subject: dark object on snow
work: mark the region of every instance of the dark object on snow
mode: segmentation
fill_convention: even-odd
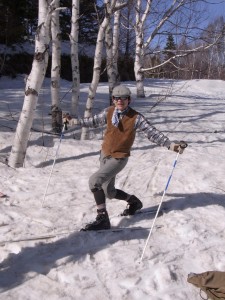
[[[204,291],[208,297],[206,298],[201,297],[202,299],[221,300],[225,300],[225,272],[215,271],[207,271],[209,272],[199,273],[201,274],[189,273],[187,281],[192,284]]]
[[[7,198],[8,196],[7,195],[2,193],[1,191],[0,194],[0,198]]]
[[[87,224],[84,229],[83,227],[81,230],[82,231],[90,231],[95,230],[93,231],[100,230],[106,230],[111,228],[111,226],[108,214],[106,210],[104,209],[97,209],[97,215],[96,220],[92,222]]]
[[[52,128],[53,132],[60,133],[61,133],[63,125],[62,127],[62,112],[60,108],[55,105],[54,104],[51,108],[52,120]]]
[[[142,202],[134,195],[131,195],[131,196],[127,202],[128,202],[128,208],[125,209],[121,215],[122,216],[134,215],[136,211],[141,209],[143,206]]]

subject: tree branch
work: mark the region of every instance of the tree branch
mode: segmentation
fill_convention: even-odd
[[[177,58],[186,57],[191,54],[194,53],[200,52],[201,51],[205,51],[207,50],[218,43],[219,39],[223,36],[224,36],[225,26],[224,27],[221,34],[217,37],[213,43],[209,44],[204,46],[204,45],[197,47],[193,49],[187,50],[177,50],[181,53],[182,54],[176,54],[168,59],[162,63],[156,66],[148,68],[143,68],[139,71],[144,72],[154,70],[163,66],[169,63],[173,60]],[[174,52],[172,51],[166,50],[168,51],[163,50],[165,51],[163,52]],[[159,53],[159,51],[157,51],[158,53]],[[180,52],[185,52],[183,53]],[[161,52],[160,50],[160,54]],[[155,53],[156,55],[156,52]]]

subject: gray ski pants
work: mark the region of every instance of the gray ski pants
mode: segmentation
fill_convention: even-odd
[[[105,157],[103,153],[101,151],[100,160],[100,166],[99,170],[92,175],[89,179],[89,186],[90,190],[92,190],[96,188],[101,189],[103,189],[104,192],[106,197],[110,199],[114,198],[116,194],[115,183],[115,178],[118,173],[125,167],[128,161],[128,157],[118,159],[110,157]]]

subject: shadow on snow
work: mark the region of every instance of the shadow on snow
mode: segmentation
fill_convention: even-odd
[[[40,243],[33,247],[24,247],[19,254],[12,254],[0,264],[0,288],[2,292],[17,286],[39,274],[47,275],[51,269],[57,268],[59,265],[57,261],[63,258],[67,258],[67,262],[76,262],[83,259],[88,255],[91,257],[100,251],[119,241],[124,241],[136,239],[146,239],[150,230],[143,228],[143,230],[134,231],[130,232],[125,230],[125,231],[115,233],[108,231],[102,233],[94,232],[75,232],[67,237],[47,244]],[[211,205],[218,205],[225,208],[224,195],[222,194],[206,193],[198,193],[194,194],[168,194],[172,199],[163,203],[166,208],[166,218],[169,218],[169,211],[184,210],[190,208],[196,209],[199,207],[205,207]],[[127,225],[125,226],[133,225],[138,221],[147,219],[151,220],[156,216],[153,214],[146,214],[142,213],[128,218],[124,217],[120,222],[119,226]],[[163,222],[166,222],[165,217]],[[157,206],[151,208],[157,208]],[[143,210],[150,208],[144,208]]]

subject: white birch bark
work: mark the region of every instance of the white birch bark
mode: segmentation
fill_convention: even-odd
[[[119,42],[120,24],[120,20],[121,12],[122,11],[118,10],[114,13],[114,19],[113,36],[113,50],[112,48],[113,56],[113,72],[115,80],[114,85],[114,86],[118,84],[120,80],[120,78],[118,72],[118,62],[119,50],[118,52],[119,46]]]
[[[111,103],[111,98],[112,90],[114,86],[115,82],[115,78],[113,78],[113,54],[112,50],[113,46],[112,32],[112,28],[111,23],[110,21],[106,29],[105,36],[106,57],[106,64],[107,72],[109,87],[109,100]]]
[[[106,58],[106,65],[108,78],[109,86],[109,104],[112,105],[112,91],[115,86],[119,84],[119,78],[117,60],[118,62],[118,55],[119,33],[119,26],[120,14],[120,10],[117,10],[114,14],[114,20],[113,31],[112,29],[111,22],[109,22],[109,24],[107,28],[106,29],[105,36]]]
[[[92,81],[89,87],[88,97],[84,114],[84,117],[91,117],[94,99],[99,81],[101,68],[102,58],[103,46],[106,28],[108,27],[110,21],[111,15],[116,4],[116,1],[104,0],[106,12],[105,16],[102,23],[100,25],[98,33],[95,52],[94,61],[93,74]],[[89,139],[89,132],[88,128],[83,127],[82,129],[81,136],[81,140],[85,140]]]
[[[61,132],[62,124],[62,114],[60,106],[60,83],[61,61],[61,40],[59,22],[59,10],[55,10],[52,14],[51,19],[51,23],[52,45],[52,56],[51,79],[51,89],[52,111],[52,130],[55,132]],[[59,0],[55,0],[55,7],[58,8],[59,6]]]
[[[51,1],[47,0],[39,0],[38,28],[35,39],[35,53],[33,62],[31,72],[28,77],[26,84],[25,91],[25,96],[22,110],[19,121],[17,127],[11,152],[9,159],[9,165],[15,168],[24,166],[23,165],[26,153],[29,136],[32,124],[37,103],[38,97],[45,75],[49,57],[48,50],[50,39],[50,27],[51,13],[53,13],[55,0]]]
[[[80,75],[79,66],[78,47],[78,43],[79,25],[78,21],[79,21],[80,0],[73,0],[72,3],[72,8],[71,29],[70,39],[71,47],[71,55],[72,77],[72,91],[71,108],[71,112],[74,117],[77,117],[78,112],[77,112],[79,100],[80,92]]]
[[[142,71],[141,70],[143,67],[144,54],[143,41],[143,34],[140,28],[139,30],[139,26],[140,27],[137,23],[135,29],[136,38],[135,57],[134,66],[134,70],[136,83],[137,97],[139,98],[143,98],[145,97],[144,84],[144,75]]]
[[[94,60],[93,74],[92,81],[89,87],[88,96],[88,97],[84,114],[85,119],[86,118],[91,117],[94,99],[99,81],[101,68],[102,57],[104,34],[109,22],[109,16],[105,17],[99,29],[96,46]],[[85,140],[89,139],[89,132],[88,128],[83,127],[82,129],[81,136],[81,140]]]
[[[119,80],[117,61],[118,59],[118,50],[119,30],[119,26],[120,10],[119,10],[114,13],[114,20],[113,33],[112,30],[111,22],[109,22],[109,24],[106,30],[105,35],[106,56],[107,64],[106,62],[107,71],[109,86],[109,94],[110,106],[112,103],[112,91],[114,87],[118,84]]]
[[[102,23],[100,24],[97,39],[95,52],[94,61],[93,74],[92,81],[89,87],[88,97],[84,114],[84,117],[89,117],[92,115],[92,111],[94,99],[99,81],[101,68],[102,58],[103,46],[106,28],[108,27],[112,15],[115,11],[119,10],[127,5],[127,1],[121,4],[119,2],[121,1],[113,0],[104,0],[106,13]],[[87,140],[89,137],[89,133],[88,128],[83,127],[82,130],[81,136],[81,140]]]
[[[143,14],[141,16],[142,8],[142,1],[138,0],[135,9],[136,13],[135,34],[136,38],[135,55],[134,70],[136,82],[137,96],[137,97],[141,98],[145,97],[144,86],[144,75],[142,71],[140,70],[143,68],[144,56],[145,53],[144,48],[144,25],[152,3],[152,0],[147,1],[145,10]]]
[[[143,66],[145,53],[147,48],[154,38],[159,31],[168,19],[182,6],[188,1],[184,0],[174,0],[169,7],[165,12],[159,22],[147,39],[144,35],[145,24],[151,8],[153,0],[146,1],[146,6],[144,11],[142,8],[142,1],[138,0],[135,8],[136,12],[136,20],[135,29],[136,39],[135,64],[134,69],[137,86],[137,97],[145,97],[144,88],[144,73],[143,75],[144,64]]]
[[[118,67],[117,63],[118,59],[118,54],[119,34],[119,26],[120,14],[120,10],[117,10],[114,14],[114,18],[113,31],[111,26],[111,22],[109,22],[109,24],[106,30],[105,36],[106,56],[106,61],[107,61],[106,65],[108,78],[109,86],[109,94],[110,106],[112,103],[112,91],[115,86],[118,85],[119,81]]]

